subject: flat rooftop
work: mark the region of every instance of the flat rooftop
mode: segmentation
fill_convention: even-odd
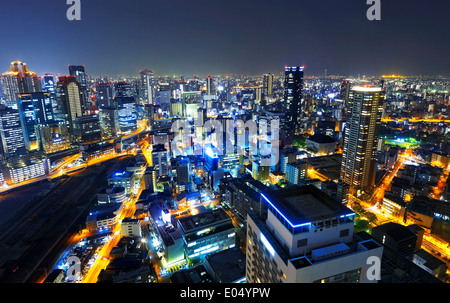
[[[235,247],[236,248],[227,249],[217,253],[210,255],[206,256],[206,262],[208,262],[210,266],[223,283],[230,283],[235,281],[245,276],[246,264],[246,256],[239,248]]]
[[[210,210],[206,211],[193,216],[190,216],[179,219],[179,222],[183,228],[186,233],[202,228],[213,225],[227,223],[232,223],[231,219],[228,215],[223,209],[219,208],[220,209]]]
[[[336,201],[312,185],[307,186],[299,186],[277,191],[271,193],[263,194],[263,196],[268,203],[272,208],[272,212],[276,212],[280,215],[293,226],[299,225],[332,218],[351,215],[355,212]]]

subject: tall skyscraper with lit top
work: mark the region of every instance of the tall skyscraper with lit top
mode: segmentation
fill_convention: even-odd
[[[17,108],[18,93],[24,93],[41,92],[41,85],[40,80],[36,73],[29,71],[26,63],[19,61],[13,61],[10,65],[10,70],[2,74],[2,83],[4,88],[5,96],[5,102],[8,107]]]
[[[285,111],[287,115],[287,123],[293,128],[295,133],[299,133],[300,120],[301,114],[301,104],[303,84],[303,80],[304,66],[291,67],[285,66],[285,75],[284,86],[285,90],[284,101]]]
[[[373,186],[375,182],[376,166],[376,156],[377,146],[385,93],[381,87],[357,86],[351,89],[349,93],[348,104],[349,121],[348,121],[344,136],[344,144],[341,169],[340,180],[350,186],[350,194],[356,194],[370,190]]]

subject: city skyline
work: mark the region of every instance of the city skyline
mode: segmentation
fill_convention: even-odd
[[[0,283],[150,283],[170,302],[185,298],[280,298],[276,284],[309,283],[378,283],[382,286],[391,283],[450,283],[450,60],[446,60],[450,44],[446,29],[450,4],[435,0],[425,4],[417,0],[276,1],[136,0],[58,0],[2,2],[0,16],[4,24],[0,29],[3,44],[0,51]],[[271,283],[247,287],[244,283]],[[168,293],[158,289],[170,285]]]
[[[65,74],[67,65],[85,65],[90,75],[134,75],[147,66],[158,74],[260,74],[279,71],[279,66],[292,65],[304,65],[309,75],[323,75],[327,69],[328,75],[365,75],[372,76],[387,74],[448,76],[449,63],[441,60],[446,54],[450,41],[445,36],[445,14],[450,4],[436,1],[425,9],[420,1],[383,2],[381,21],[368,21],[365,15],[369,6],[363,1],[352,0],[343,3],[327,0],[318,2],[290,1],[275,3],[268,1],[258,2],[258,6],[251,2],[205,3],[201,1],[163,3],[148,1],[132,1],[125,4],[118,0],[109,1],[107,5],[99,1],[81,1],[81,21],[68,21],[65,14],[69,6],[63,1],[50,0],[45,6],[38,2],[27,0],[19,3],[9,1],[3,4],[1,18],[7,23],[19,9],[25,17],[23,27],[3,28],[0,33],[8,36],[8,47],[0,49],[0,62],[10,62],[16,60],[33,63],[34,71],[40,74],[48,72]],[[25,40],[34,48],[21,46]],[[35,31],[23,31],[32,25]],[[361,43],[361,39],[367,39],[368,43]]]

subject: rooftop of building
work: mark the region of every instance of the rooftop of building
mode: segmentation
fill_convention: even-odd
[[[342,163],[342,154],[335,154],[331,155],[323,156],[307,158],[308,165],[315,169],[336,167],[340,167]]]
[[[114,184],[111,184],[106,187],[102,188],[97,191],[98,194],[115,194],[120,193],[125,191],[125,188],[120,186],[118,186]]]
[[[415,256],[416,255],[424,260],[425,260],[424,266],[432,270],[434,270],[442,266],[444,266],[447,264],[443,261],[442,261],[426,251],[422,249],[419,250],[415,252]]]
[[[406,206],[406,203],[402,197],[397,194],[389,192],[385,192],[384,199],[390,200],[391,201],[401,206]]]
[[[331,137],[327,135],[321,134],[315,134],[307,138],[307,140],[315,142],[321,144],[332,143],[336,143],[336,140],[335,140]]]
[[[200,229],[205,227],[214,225],[220,223],[231,222],[231,218],[228,215],[222,208],[211,210],[197,214],[193,216],[190,216],[179,219],[179,223],[183,228],[186,233],[191,232],[189,231]]]
[[[157,145],[153,145],[152,150],[152,152],[162,152],[167,151],[164,144],[155,144]]]
[[[398,241],[399,241],[413,237],[416,237],[415,233],[413,232],[405,226],[397,223],[391,222],[390,222],[377,226],[372,229],[372,233],[375,234],[380,232],[381,233],[389,235],[393,240]]]
[[[265,194],[263,196],[269,205],[293,227],[304,224],[310,223],[315,221],[344,216],[349,216],[354,214],[354,212],[325,194],[314,186],[310,185],[306,186],[296,186],[280,190]]]
[[[196,266],[196,267],[175,272],[170,278],[171,282],[174,283],[212,283],[213,281],[210,275],[207,271],[205,267],[201,265]]]
[[[98,204],[94,206],[90,209],[89,214],[91,215],[98,214],[96,215],[105,214],[111,214],[119,209],[120,209],[121,205],[120,203],[109,203],[105,204]]]
[[[136,219],[129,217],[125,218],[122,220],[122,223],[137,223],[141,220],[137,219]]]
[[[245,176],[241,178],[233,178],[228,181],[228,184],[232,185],[234,187],[240,190],[251,199],[259,201],[260,197],[260,193],[263,191],[267,191],[268,188],[262,183],[259,181],[252,179],[254,178],[245,177]]]
[[[127,171],[123,170],[125,171],[119,171],[112,174],[109,178],[111,179],[115,179],[130,178],[135,173],[133,172]]]
[[[246,266],[246,257],[240,248],[235,247],[235,248],[228,249],[221,251],[217,253],[206,256],[206,261],[215,273],[219,278],[222,283],[229,283],[241,278],[245,276]]]
[[[184,191],[182,192],[176,196],[177,201],[180,201],[186,198],[187,199],[193,199],[200,198],[200,193],[198,191],[192,192],[188,192]]]
[[[34,151],[27,154],[5,160],[0,161],[0,168],[4,169],[8,168],[9,169],[17,169],[25,167],[31,165],[42,163],[46,158],[42,152],[38,151]]]
[[[381,264],[381,282],[384,283],[442,283],[441,281],[433,276],[413,262],[408,260],[397,252],[386,246],[383,246],[383,254]],[[354,238],[357,241],[362,241],[374,239],[371,235],[363,231],[354,234]]]

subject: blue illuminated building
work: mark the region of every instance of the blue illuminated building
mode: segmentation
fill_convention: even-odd
[[[18,108],[20,115],[21,122],[23,130],[26,147],[28,150],[37,149],[37,141],[36,126],[41,125],[48,125],[55,122],[55,119],[53,111],[52,95],[50,93],[40,92],[24,94],[18,94]]]
[[[375,282],[377,280],[369,280],[366,274],[368,258],[374,256],[381,260],[383,247],[373,239],[362,239],[353,234],[354,219],[355,213],[316,188],[311,186],[297,186],[290,188],[261,194],[261,199],[265,209],[260,215],[252,213],[247,216],[247,267],[246,278],[248,283],[317,283],[340,282],[354,283]]]
[[[137,110],[136,103],[134,98],[124,97],[120,97],[116,99],[118,107],[118,121],[120,132],[125,133],[130,132],[137,129]]]
[[[205,153],[204,151],[205,157],[205,163],[204,168],[205,166],[205,171],[209,172],[218,170],[219,166],[219,158],[218,154],[215,150],[215,149],[212,145],[205,147]]]

